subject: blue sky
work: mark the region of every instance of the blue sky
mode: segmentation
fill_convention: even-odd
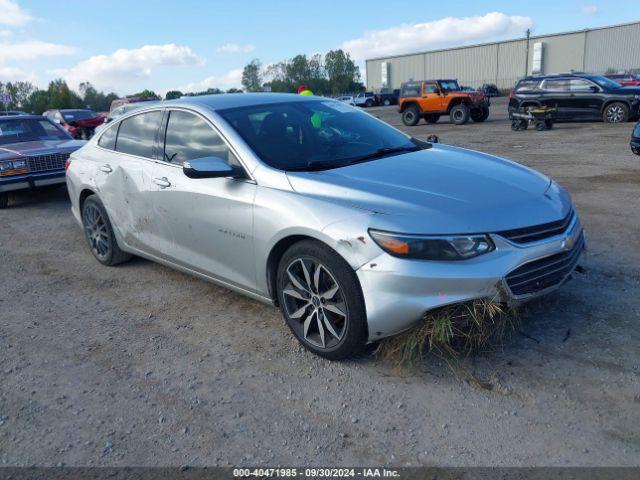
[[[640,20],[640,7],[637,0],[612,2],[585,0],[520,2],[506,1],[429,2],[350,1],[254,1],[232,2],[183,0],[179,2],[160,1],[150,2],[114,0],[94,1],[0,0],[0,81],[28,79],[44,87],[52,78],[63,77],[75,88],[78,82],[88,80],[101,89],[112,89],[121,94],[148,88],[161,92],[174,88],[193,89],[238,86],[241,68],[253,58],[259,58],[265,65],[303,53],[325,52],[333,48],[346,48],[362,66],[365,59],[390,53],[399,53],[518,37],[530,26],[534,34],[551,33]]]

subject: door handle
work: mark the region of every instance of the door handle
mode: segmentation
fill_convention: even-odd
[[[104,172],[105,173],[110,173],[113,171],[110,165],[109,164],[105,164],[99,167],[100,171]]]
[[[165,177],[161,177],[163,178],[153,178],[153,181],[154,183],[162,188],[166,188],[171,186],[172,185],[170,181]]]

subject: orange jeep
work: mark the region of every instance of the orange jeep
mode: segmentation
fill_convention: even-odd
[[[427,81],[415,81],[402,83],[398,103],[403,123],[408,126],[415,126],[422,117],[428,123],[436,123],[441,115],[449,115],[451,122],[457,125],[466,124],[470,118],[476,122],[482,122],[489,117],[489,99],[484,94],[474,91],[461,90],[457,80],[431,80]]]

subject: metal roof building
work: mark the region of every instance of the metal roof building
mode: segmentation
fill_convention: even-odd
[[[401,83],[411,80],[443,78],[457,78],[461,85],[477,87],[484,83],[494,83],[500,88],[511,88],[517,80],[528,74],[544,74],[577,71],[596,73],[603,73],[609,69],[620,70],[640,69],[640,22],[630,23],[563,33],[535,36],[525,38],[401,55],[366,60],[367,90],[379,91],[384,88],[393,89],[399,88]]]

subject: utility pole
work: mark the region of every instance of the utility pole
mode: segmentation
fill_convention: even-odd
[[[525,68],[525,77],[528,76],[528,64],[529,54],[530,34],[530,29],[527,29],[526,34],[526,49]]]

